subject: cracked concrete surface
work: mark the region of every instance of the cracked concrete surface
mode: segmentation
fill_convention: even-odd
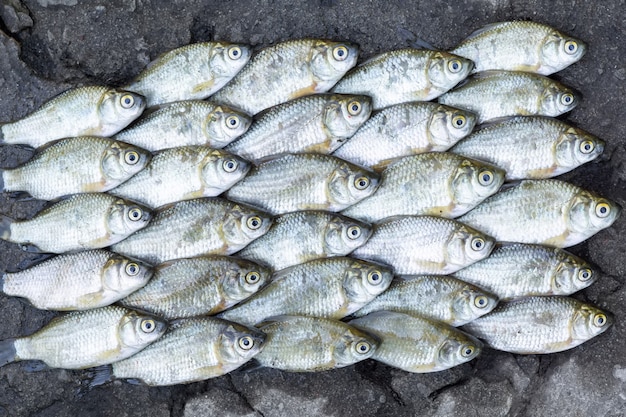
[[[311,0],[307,2],[267,0],[257,2],[194,0],[187,1],[127,0],[0,0],[0,122],[18,119],[70,86],[93,84],[121,85],[135,75],[152,59],[169,49],[193,42],[216,39],[250,43],[261,47],[280,40],[308,36],[350,40],[361,44],[361,60],[381,52],[406,46],[407,30],[441,48],[450,48],[478,27],[501,20],[530,19],[549,24],[588,42],[590,49],[582,61],[554,76],[582,92],[583,102],[565,119],[607,141],[605,153],[596,161],[566,175],[562,178],[626,205],[626,124],[623,117],[626,106],[626,16],[623,12],[623,1],[583,2],[536,0],[460,0],[456,2]],[[316,374],[292,374],[266,369],[246,373],[238,371],[226,377],[182,386],[151,388],[118,381],[89,390],[84,387],[88,372],[57,370],[30,371],[27,363],[10,364],[0,369],[0,416],[48,416],[69,415],[92,416],[370,416],[626,416],[626,291],[624,287],[626,238],[626,220],[624,216],[612,227],[571,250],[597,265],[602,272],[599,281],[576,296],[615,313],[617,323],[608,332],[570,351],[551,355],[522,356],[486,350],[476,361],[444,372],[422,375],[409,374],[369,360],[341,370]],[[0,339],[33,333],[55,314],[39,311],[18,300],[0,295]],[[17,201],[0,194],[0,213],[24,219],[44,206],[42,201]],[[0,241],[0,268],[12,268],[33,255],[20,251],[16,245]],[[29,158],[32,152],[16,147],[0,148],[0,167],[13,167]]]

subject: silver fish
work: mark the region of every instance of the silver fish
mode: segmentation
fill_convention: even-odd
[[[456,277],[492,292],[502,299],[507,299],[527,296],[552,295],[568,295],[587,287],[597,280],[598,275],[586,261],[564,250],[536,245],[522,244],[513,244],[497,247],[489,257],[457,272]]]
[[[143,71],[125,88],[139,93],[145,96],[149,107],[160,104],[184,100],[205,99],[220,89],[234,77],[248,62],[252,54],[250,47],[242,44],[233,44],[225,42],[202,42],[186,45],[169,51],[150,63],[147,68]]]
[[[333,156],[316,154],[294,154],[280,157],[260,164],[252,169],[249,174],[226,193],[227,198],[257,206],[266,210],[273,214],[279,214],[302,210],[316,210],[339,211],[373,194],[379,184],[379,175]]]
[[[470,112],[429,102],[412,102],[391,106],[381,110],[364,123],[358,131],[336,151],[333,155],[362,166],[378,170],[384,169],[392,160],[402,157],[431,151],[436,152],[444,152],[461,139],[471,133],[476,121],[476,116]]]
[[[185,146],[208,146],[216,149],[223,148],[248,130],[252,122],[252,118],[242,112],[226,106],[203,101],[184,101],[169,104],[159,108],[141,118],[129,127],[115,135],[115,139],[136,145],[153,152],[164,149]]]
[[[472,111],[478,116],[478,123],[509,116],[524,116],[539,115],[555,117],[572,110],[580,101],[580,95],[573,90],[556,81],[540,75],[523,72],[501,71],[486,71],[471,76],[460,86],[439,97],[439,103]]]
[[[344,367],[372,357],[376,350],[379,343],[378,339],[364,332],[339,321],[329,319],[310,317],[286,316],[279,316],[260,324],[260,330],[267,335],[264,349],[255,359],[263,366],[294,372],[316,372]]]
[[[482,350],[483,344],[474,337],[443,323],[437,321],[396,312],[379,311],[357,319],[351,320],[349,324],[373,335],[380,339],[380,343],[373,355],[373,359],[408,372],[419,373],[437,372],[457,366],[470,361],[478,356]]]
[[[0,125],[0,144],[22,144],[37,148],[49,142],[67,137],[88,136],[95,136],[106,137],[114,135],[140,116],[146,105],[145,99],[140,95],[131,92],[99,86],[74,88],[63,93],[44,104],[40,109],[17,121]]]
[[[227,146],[227,150],[250,160],[258,161],[269,156],[285,153],[311,152],[328,154],[332,152],[357,131],[360,126],[368,119],[371,113],[371,99],[365,96],[345,95],[317,94],[296,99],[273,107],[258,116],[250,129],[236,141]]]
[[[218,150],[200,146],[182,147],[163,150],[155,155],[146,168],[110,192],[114,195],[133,200],[154,208],[179,201],[203,197],[212,197],[220,194],[242,179],[250,169],[250,163],[241,158],[223,150]]]
[[[85,136],[60,140],[49,147],[42,150],[26,163],[16,168],[4,170],[0,170],[0,189],[10,192],[25,191],[35,198],[47,200],[52,200],[66,195],[90,192],[105,192],[127,180],[145,167],[150,159],[150,153],[142,149],[120,142],[104,138]]]
[[[4,294],[26,298],[38,309],[53,310],[84,310],[107,306],[144,286],[152,276],[154,270],[146,264],[103,250],[92,250],[83,252],[59,255],[22,271],[10,273],[4,273],[0,279],[0,289]]]
[[[453,273],[471,264],[487,257],[491,252],[495,243],[494,239],[472,228],[454,220],[430,216],[405,216],[390,219],[375,226],[373,234],[365,244],[351,253],[354,257],[383,263],[392,266],[397,274],[416,275],[433,274],[444,275]]]
[[[450,276],[421,275],[423,276],[402,276],[394,278],[389,288],[369,303],[351,315],[355,317],[361,317],[376,311],[391,311],[419,316],[446,323],[455,327],[460,326],[490,312],[498,304],[498,298],[490,293],[472,285]]]
[[[453,219],[464,214],[498,191],[504,181],[505,173],[500,169],[482,162],[463,157],[450,153],[433,152],[404,157],[388,166],[381,174],[381,184],[373,195],[353,205],[341,213],[366,222],[378,222],[389,217],[401,215],[434,215]]]
[[[586,44],[582,41],[564,34],[557,30],[546,25],[529,21],[509,21],[490,24],[474,32],[449,52],[471,59],[475,64],[474,72],[496,69],[497,70],[527,71],[547,75],[557,72],[580,60],[588,49]]]
[[[268,282],[271,271],[250,261],[218,255],[170,261],[158,266],[153,277],[147,285],[122,299],[119,304],[127,307],[149,312],[167,319],[173,319],[216,314],[236,304],[254,294]]]
[[[80,369],[108,364],[130,357],[158,339],[165,332],[167,323],[151,315],[140,313],[117,306],[109,306],[101,308],[72,313],[57,317],[33,335],[0,341],[0,366],[20,360],[40,360],[52,368]]]
[[[231,105],[253,115],[267,108],[307,95],[326,92],[351,68],[356,64],[358,56],[358,46],[350,43],[316,39],[300,39],[281,42],[263,49],[254,55],[248,64],[231,82],[212,97],[215,102]]]
[[[31,219],[18,221],[0,214],[0,238],[16,243],[22,244],[31,250],[36,251],[56,253],[103,248],[109,246],[126,238],[137,231],[147,226],[151,216],[151,212],[143,206],[103,193],[88,193],[73,195],[56,203],[40,212]]]
[[[537,116],[526,116],[524,117],[514,117],[501,122],[483,126],[452,148],[450,152],[491,163],[505,170],[507,180],[549,178],[563,174],[597,158],[604,150],[605,142],[580,129],[568,125],[556,119]]]
[[[513,301],[500,303],[492,312],[464,326],[464,330],[485,341],[487,345],[495,349],[521,354],[541,354],[558,352],[570,349],[606,331],[614,322],[612,315],[593,306],[568,297],[529,297]]]
[[[143,260],[152,264],[156,264],[175,259],[187,258],[209,254],[231,255],[267,232],[273,219],[265,213],[247,206],[238,204],[219,198],[202,198],[179,202],[158,211],[148,227],[134,234],[129,238],[111,247],[112,251]]]
[[[336,257],[315,260],[276,272],[269,284],[252,297],[238,305],[220,314],[220,317],[245,324],[254,325],[269,317],[286,314],[341,319],[362,307],[388,288],[394,275],[389,268],[368,262],[345,257]]]
[[[337,93],[352,94],[364,94],[372,97],[374,109],[379,109],[396,104],[414,101],[429,101],[446,92],[468,76],[473,67],[473,63],[469,60],[462,57],[445,52],[407,48],[388,52],[376,56],[361,64],[352,70],[337,83],[332,91]]]
[[[355,249],[366,242],[372,231],[370,226],[338,214],[321,211],[304,211],[285,214],[277,217],[268,233],[251,243],[237,255],[270,266],[275,270],[279,270],[315,259],[321,258],[347,255]]]
[[[567,182],[551,179],[545,180],[526,180],[487,199],[480,205],[460,218],[458,220],[487,233],[500,241],[540,244],[562,248],[572,246],[592,236],[599,231],[612,225],[621,212],[621,207],[615,203]]]

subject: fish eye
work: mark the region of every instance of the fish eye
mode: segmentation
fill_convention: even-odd
[[[594,149],[594,144],[592,141],[588,140],[581,142],[580,146],[580,150],[583,154],[587,154],[591,153]]]
[[[569,93],[565,93],[560,97],[561,104],[568,106],[572,104],[574,102],[574,98],[573,94]]]
[[[257,216],[254,216],[247,219],[247,225],[250,229],[255,230],[259,229],[261,226],[262,222],[261,218]]]
[[[578,45],[576,41],[570,40],[566,42],[565,43],[565,52],[570,55],[576,53],[578,49]]]
[[[152,333],[155,329],[156,328],[155,321],[151,319],[146,319],[141,322],[141,330],[146,333]]]
[[[226,120],[226,124],[228,128],[234,129],[238,128],[240,124],[240,120],[239,117],[232,115],[233,116],[229,116]]]
[[[338,46],[333,49],[333,58],[338,61],[344,61],[348,56],[348,49],[344,46]]]
[[[236,160],[232,159],[229,159],[223,162],[223,170],[229,173],[233,172],[237,169],[238,165],[238,163]]]
[[[605,314],[601,313],[594,315],[593,324],[597,327],[603,327],[607,322],[607,318]]]
[[[239,339],[238,342],[239,347],[245,350],[249,350],[253,348],[254,344],[254,340],[249,336],[244,336]]]
[[[603,218],[607,217],[610,213],[610,208],[609,204],[605,203],[600,203],[596,205],[595,212],[597,216],[598,217]]]
[[[488,300],[486,296],[477,296],[474,301],[474,305],[479,308],[485,308],[488,304]]]
[[[484,186],[487,186],[493,183],[494,177],[493,173],[489,170],[484,170],[479,173],[478,179],[480,184]]]
[[[260,279],[260,275],[258,272],[254,271],[253,271],[246,274],[245,279],[248,284],[253,284],[257,283]]]
[[[357,101],[353,101],[348,104],[348,113],[353,116],[355,116],[359,114],[362,108],[361,103]]]
[[[376,271],[372,271],[369,273],[367,278],[369,283],[373,285],[377,285],[381,283],[382,281],[382,275],[380,271],[374,270]]]
[[[454,59],[448,62],[448,67],[449,71],[453,73],[457,73],[462,69],[462,65],[461,61],[457,59]]]
[[[135,165],[139,160],[139,154],[135,151],[129,151],[125,153],[124,158],[125,162],[130,165]]]
[[[230,59],[235,60],[241,58],[242,54],[241,48],[237,46],[234,46],[228,49],[228,55]]]
[[[362,354],[367,354],[371,349],[371,344],[365,341],[361,341],[356,344],[356,349],[357,353]]]
[[[477,237],[473,239],[471,243],[471,248],[476,251],[480,251],[484,248],[485,244],[485,240],[479,237]]]
[[[139,273],[140,269],[139,265],[137,263],[131,262],[126,265],[125,270],[128,276],[135,276]]]
[[[466,117],[462,115],[457,115],[453,117],[452,122],[453,127],[458,128],[462,128],[466,123]]]
[[[473,355],[475,351],[475,347],[471,345],[468,345],[464,346],[461,352],[462,356],[465,357],[469,357]]]
[[[354,183],[355,187],[359,190],[363,190],[367,188],[369,186],[370,182],[370,180],[366,177],[360,177],[356,179]]]
[[[121,97],[120,102],[121,106],[126,109],[127,109],[131,108],[134,104],[135,100],[133,96],[130,94],[126,94]]]
[[[348,237],[351,239],[358,239],[361,235],[361,229],[360,227],[355,225],[348,228]]]
[[[582,281],[587,281],[591,278],[593,274],[591,269],[585,268],[583,269],[581,269],[578,273],[578,278]]]
[[[143,214],[143,213],[142,209],[136,207],[129,210],[128,218],[129,217],[131,221],[137,221],[141,219]]]

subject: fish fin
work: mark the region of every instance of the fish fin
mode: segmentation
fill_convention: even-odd
[[[408,45],[413,48],[419,49],[423,49],[436,51],[439,50],[430,43],[425,40],[420,38],[414,33],[406,29],[402,28],[398,28],[397,31],[398,36]]]
[[[93,367],[87,374],[87,384],[88,390],[100,385],[113,381],[115,378],[113,374],[112,367],[111,365],[102,365],[104,366]]]
[[[3,126],[6,124],[4,123],[0,123],[0,145],[4,145],[5,143],[4,135],[3,130]]]
[[[96,292],[94,293],[86,294],[78,298],[77,303],[80,305],[87,305],[91,306],[94,305],[98,305],[102,302],[103,296],[104,295],[100,292]]]
[[[3,215],[0,214],[0,238],[4,240],[9,240],[11,236],[11,226],[15,221],[15,220],[7,216]]]
[[[26,372],[31,373],[39,372],[51,369],[45,362],[37,360],[26,361],[22,366],[22,367]]]
[[[240,367],[238,368],[238,372],[242,372],[246,373],[254,371],[266,367],[260,363],[257,359],[253,358],[252,359],[245,363]]]
[[[17,357],[15,347],[15,339],[8,339],[0,341],[0,367],[18,360]]]
[[[490,23],[476,30],[466,37],[462,42],[464,42],[475,38],[480,36],[484,33],[490,31],[506,22],[496,22],[494,23]]]
[[[504,123],[514,119],[518,119],[522,117],[526,118],[528,117],[520,116],[503,116],[505,117],[500,117],[491,119],[481,124],[474,127],[473,132],[474,132],[488,128],[493,126],[496,125]]]
[[[40,249],[40,248],[33,244],[19,244],[20,249],[26,252],[40,254],[49,253],[51,252],[46,252]]]
[[[7,193],[10,198],[18,202],[24,202],[33,201],[37,200],[37,199],[33,197],[28,193],[24,191],[17,191],[13,192],[9,192]],[[1,185],[4,186],[3,182]]]
[[[215,80],[209,80],[209,81],[196,85],[192,90],[193,93],[198,93],[210,88],[215,84]]]
[[[305,96],[315,94],[318,92],[316,88],[317,84],[314,83],[306,87],[296,91],[289,96],[291,100]]]
[[[512,188],[514,188],[520,185],[524,180],[516,180],[509,182],[505,182],[501,187],[498,192],[502,192]]]

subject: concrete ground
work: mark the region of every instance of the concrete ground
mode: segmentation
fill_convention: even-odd
[[[163,0],[0,0],[0,122],[17,120],[69,87],[90,84],[122,85],[160,53],[193,42],[217,39],[248,43],[261,47],[277,41],[301,37],[327,37],[360,43],[362,60],[381,52],[406,46],[407,30],[439,47],[449,49],[475,29],[493,21],[528,19],[546,23],[589,42],[589,51],[582,61],[554,76],[582,92],[583,101],[566,119],[606,140],[607,148],[601,158],[565,176],[566,180],[600,193],[626,207],[626,123],[624,118],[626,105],[626,18],[623,1],[577,2],[558,0],[461,0],[448,2],[392,0],[378,1],[313,0],[304,2],[280,0],[259,1]],[[60,370],[29,371],[27,364],[10,364],[0,369],[0,416],[283,416],[581,416],[626,417],[626,292],[625,285],[626,218],[622,216],[615,225],[571,250],[597,265],[603,274],[597,283],[576,296],[615,313],[616,323],[612,329],[582,346],[559,354],[522,356],[486,350],[477,360],[449,371],[423,375],[410,374],[370,361],[336,371],[313,374],[290,374],[274,370],[235,373],[221,378],[183,386],[152,388],[118,381],[89,391],[82,389],[86,373]],[[55,315],[41,312],[13,298],[0,295],[0,339],[32,333]],[[41,201],[17,202],[0,194],[0,214],[26,219],[43,206]],[[0,269],[11,268],[32,255],[20,251],[16,245],[0,241]],[[0,151],[0,167],[12,167],[31,156],[27,150],[4,146]]]

